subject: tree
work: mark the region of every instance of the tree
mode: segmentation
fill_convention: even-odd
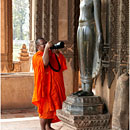
[[[29,36],[29,0],[13,0],[13,39],[16,40],[14,39],[21,40],[28,40],[29,38],[28,34]]]

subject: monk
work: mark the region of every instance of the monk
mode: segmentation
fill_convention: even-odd
[[[56,115],[56,110],[58,109],[62,109],[62,104],[64,100],[65,102],[66,97],[65,95],[65,91],[63,77],[63,71],[67,69],[66,65],[66,61],[63,55],[58,51],[51,50],[50,47],[52,47],[52,43],[48,42],[43,38],[40,38],[36,40],[36,46],[38,51],[36,53],[33,57],[32,61],[34,70],[35,84],[32,100],[32,103],[37,106],[40,120],[41,130],[55,130],[51,127],[51,123],[57,122],[60,121]]]

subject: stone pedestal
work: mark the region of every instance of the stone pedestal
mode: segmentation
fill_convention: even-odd
[[[59,119],[63,121],[65,125],[67,130],[107,130],[109,125],[110,115],[109,113],[103,113],[103,108],[104,106],[102,101],[100,97],[96,96],[86,96],[82,97],[72,96],[68,96],[66,100],[63,104],[63,106],[62,110],[58,110],[57,113],[57,117],[58,115]]]

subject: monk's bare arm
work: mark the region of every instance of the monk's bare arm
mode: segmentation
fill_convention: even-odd
[[[43,60],[44,66],[47,66],[49,62],[49,50],[52,45],[52,43],[48,42],[46,46],[45,47],[43,56]]]

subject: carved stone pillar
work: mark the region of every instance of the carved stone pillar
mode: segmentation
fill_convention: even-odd
[[[48,42],[50,40],[50,36],[49,38],[50,34],[49,36],[50,32],[50,0],[43,0],[43,5],[42,6],[43,10],[42,21],[42,35]]]
[[[115,98],[113,108],[112,124],[112,130],[128,130],[129,128],[129,76],[126,72],[125,74],[123,74],[120,76],[119,77],[117,81],[117,84],[115,92]]]
[[[59,3],[58,0],[53,1],[55,0],[50,0],[50,40],[53,41],[57,42],[58,40],[58,7],[59,9],[58,4]]]
[[[1,72],[8,72],[12,70],[12,55],[13,49],[12,47],[13,43],[12,34],[13,30],[12,32],[12,0],[1,0]]]
[[[129,17],[128,19],[129,11],[129,1],[127,0],[119,0],[113,1],[115,0],[109,0],[111,1],[106,1],[105,6],[106,4],[106,11],[107,15],[106,20],[106,44],[104,47],[104,58],[102,62],[103,67],[102,72],[103,70],[102,77],[98,77],[96,84],[96,94],[102,97],[106,103],[109,109],[109,112],[112,114],[114,98],[115,90],[118,76],[122,74],[123,73],[128,71],[128,64],[129,64],[128,60],[129,54],[128,56],[129,41],[128,37],[129,33],[128,34]],[[103,82],[102,87],[98,87],[101,86],[101,82],[102,84]],[[104,20],[104,17],[101,19]],[[101,0],[103,1],[105,0]]]
[[[43,11],[42,6],[43,0],[39,0],[35,3],[36,5],[36,30],[35,35],[36,37],[34,38],[42,37],[42,12],[43,14],[42,9]]]

